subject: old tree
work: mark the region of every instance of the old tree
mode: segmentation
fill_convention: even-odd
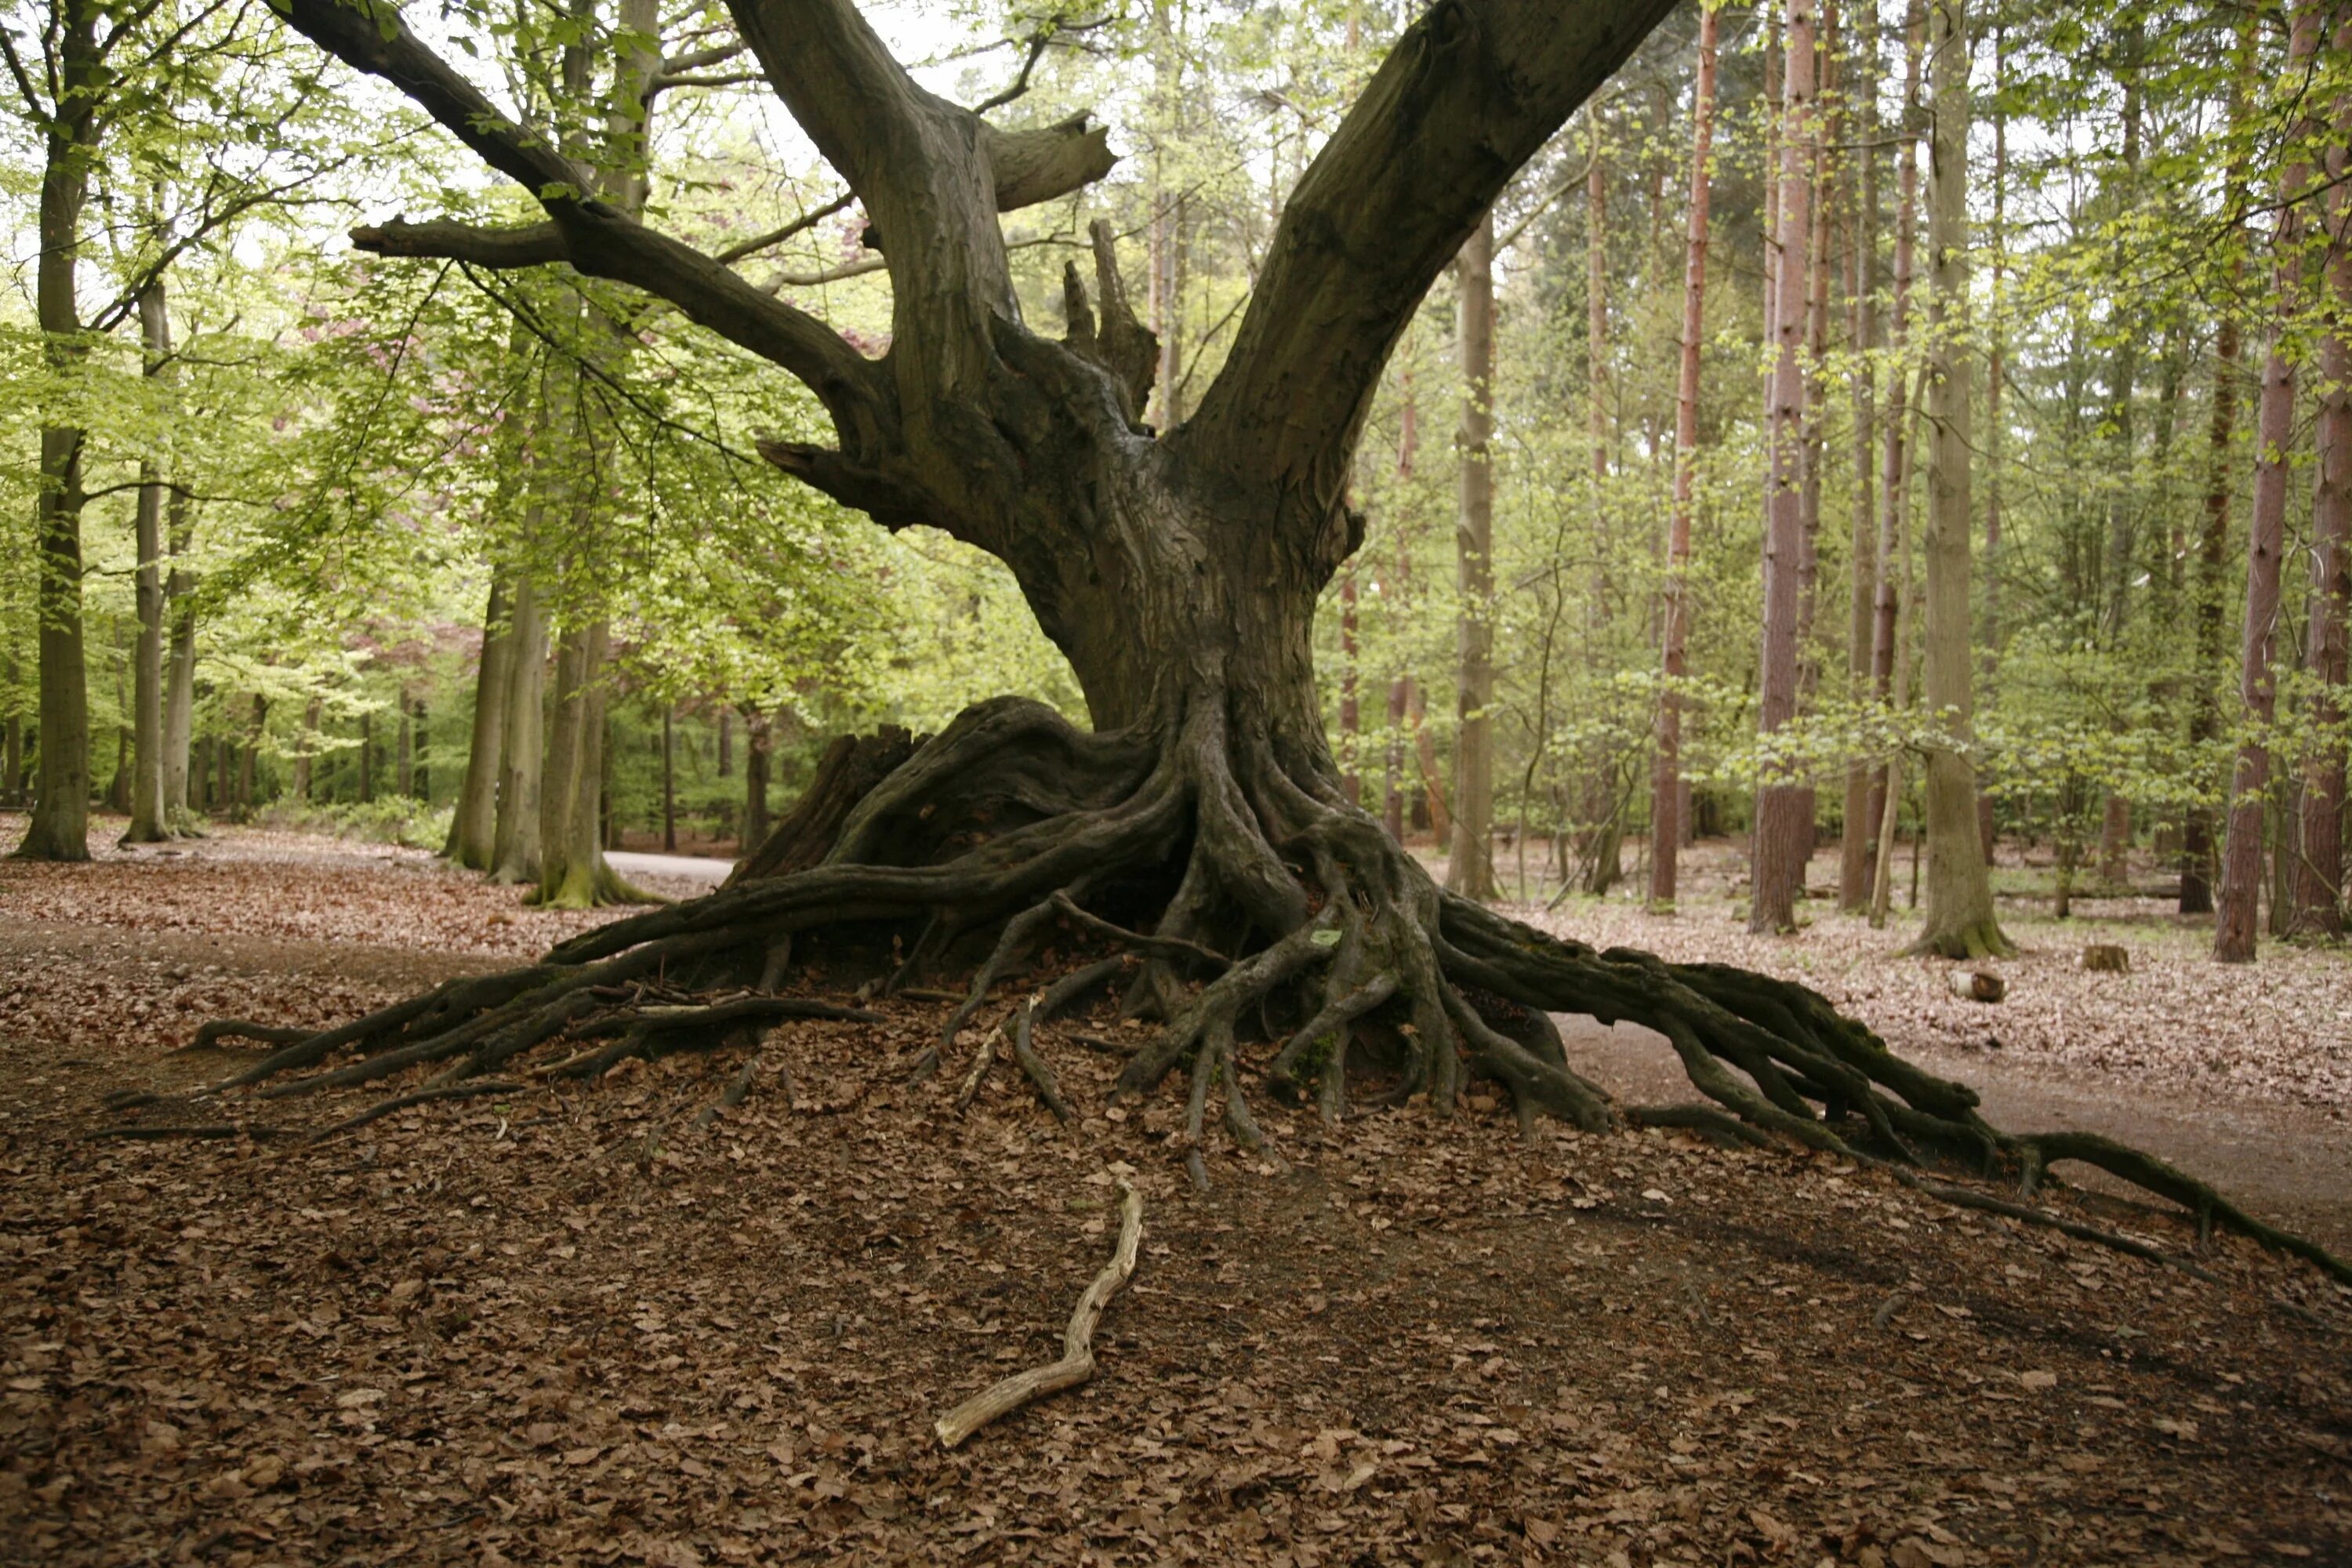
[[[774,93],[863,205],[893,289],[890,344],[878,357],[610,200],[571,142],[513,119],[409,31],[383,0],[279,0],[291,26],[352,67],[387,80],[544,208],[542,222],[505,229],[404,220],[354,235],[363,249],[499,268],[560,265],[641,289],[807,384],[833,421],[835,444],[767,443],[772,462],[887,528],[930,523],[1001,558],[1083,686],[1092,732],[1027,701],[986,702],[919,744],[896,734],[837,744],[809,795],[718,894],[595,929],[519,972],[462,981],[286,1047],[234,1082],[281,1095],[436,1065],[427,1093],[457,1093],[551,1042],[606,1039],[563,1059],[586,1074],[629,1054],[696,1047],[817,1005],[774,994],[796,958],[867,956],[883,984],[978,969],[950,1040],[1004,969],[1065,931],[1103,949],[1008,1020],[1029,1060],[1034,1024],[1104,987],[1163,1026],[1124,1068],[1121,1092],[1141,1094],[1189,1064],[1193,1126],[1216,1104],[1234,1139],[1255,1141],[1243,1047],[1264,1039],[1265,1083],[1342,1112],[1349,1068],[1445,1111],[1474,1074],[1504,1084],[1525,1117],[1679,1123],[1759,1142],[1778,1136],[1882,1163],[1909,1183],[1931,1147],[2036,1180],[2053,1160],[2086,1160],[2270,1241],[2315,1256],[2150,1158],[2087,1134],[2010,1135],[1979,1118],[1972,1091],[1911,1067],[1810,990],[1741,971],[1560,942],[1444,891],[1346,796],[1324,735],[1309,640],[1318,594],[1361,540],[1345,485],[1374,384],[1410,316],[1511,178],[1670,8],[1668,0],[1440,0],[1405,32],[1297,185],[1276,229],[1230,356],[1192,417],[1165,431],[1142,423],[1156,345],[1129,308],[1108,232],[1097,230],[1092,283],[1070,268],[1059,336],[1023,319],[999,215],[1081,190],[1112,166],[1105,132],[1084,121],[1013,132],[922,88],[846,0],[730,0],[735,26]],[[1549,1013],[1640,1022],[1668,1037],[1708,1104],[1623,1110],[1568,1066]],[[1953,1199],[2044,1218],[2008,1201],[1938,1184]],[[657,1009],[636,982],[669,983]]]

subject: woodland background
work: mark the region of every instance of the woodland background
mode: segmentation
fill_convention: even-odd
[[[1387,373],[1354,480],[1367,542],[1330,589],[1317,637],[1333,747],[1370,809],[1444,847],[1465,742],[1491,750],[1492,890],[1525,898],[1662,889],[1652,828],[1680,801],[1667,843],[1748,830],[1760,787],[1802,785],[1815,837],[1847,840],[1837,897],[1862,906],[1880,831],[1916,840],[1918,756],[1957,741],[1974,767],[2003,890],[2116,889],[2154,875],[2185,911],[2211,907],[2233,788],[2262,839],[2251,896],[2274,934],[2341,929],[2348,323],[2344,150],[2352,68],[2339,7],[2119,3],[1972,7],[1966,64],[1965,289],[1930,321],[1927,145],[1938,112],[1925,7],[1682,7],[1510,189],[1493,215],[1491,342],[1475,324],[1475,258],[1433,292]],[[487,632],[512,629],[514,584],[533,584],[550,645],[607,626],[601,744],[544,762],[598,773],[606,843],[741,839],[794,792],[827,735],[889,721],[931,731],[975,699],[1021,691],[1084,719],[1075,683],[997,563],[922,527],[887,534],[784,478],[754,448],[822,424],[806,394],[640,300],[558,268],[518,275],[359,255],[343,231],[406,209],[511,220],[523,207],[385,91],[323,62],[257,6],[173,1],[93,11],[110,52],[76,250],[79,331],[44,331],[36,306],[41,180],[57,166],[58,50],[76,7],[15,6],[0,199],[8,215],[9,286],[0,293],[0,795],[20,805],[36,785],[40,619],[80,629],[96,797],[132,807],[143,495],[162,616],[164,813],[336,827],[439,846],[466,775]],[[1119,166],[1082,202],[1108,219],[1164,358],[1150,418],[1172,425],[1218,364],[1284,197],[1412,8],[1357,0],[1279,4],[879,6],[877,17],[935,89],[1025,125],[1090,109],[1112,126]],[[723,13],[690,5],[657,17],[666,64],[646,157],[647,216],[882,346],[887,298],[856,208],[729,57]],[[1973,365],[1969,728],[1922,701],[1923,361],[1940,343]],[[1788,469],[1802,507],[1794,718],[1769,723],[1764,574],[1779,351],[1792,344],[1802,393]],[[465,19],[510,46],[508,89],[587,121],[595,107],[564,61],[630,26],[583,7]],[[1061,265],[1086,243],[1076,202],[1011,219],[1015,270],[1032,320],[1057,320]],[[44,429],[82,432],[79,578],[41,550]],[[1773,316],[1773,276],[1796,258],[1811,299],[1801,321]],[[1819,27],[1807,98],[1782,31],[1801,11]],[[1679,790],[1656,769],[1662,710],[1681,721]],[[591,474],[596,505],[551,505],[556,468]],[[1492,478],[1490,542],[1470,519],[1466,468]],[[1801,237],[1783,235],[1791,169],[1811,202]],[[1704,291],[1693,287],[1691,214],[1703,199]],[[1687,655],[1670,678],[1662,647],[1678,621]],[[1696,392],[1677,438],[1686,349]]]

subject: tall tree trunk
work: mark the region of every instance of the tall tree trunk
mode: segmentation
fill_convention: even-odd
[[[2315,426],[2314,558],[2305,660],[2313,680],[2311,711],[2314,729],[2322,739],[2306,759],[2296,839],[2298,850],[2290,902],[2293,930],[2336,935],[2343,931],[2344,811],[2347,798],[2345,746],[2340,731],[2347,715],[2342,692],[2347,679],[2347,602],[2352,601],[2352,201],[2345,184],[2352,166],[2352,97],[2338,100],[2336,132],[2328,143],[2326,173],[2330,182],[2327,275],[2336,317],[2333,330],[2324,332],[2317,354],[2318,408]],[[2339,58],[2352,58],[2352,21],[2337,29],[2334,44]]]
[[[375,752],[372,710],[366,710],[360,715],[360,742],[358,759],[358,798],[361,804],[372,804],[374,797],[374,769]]]
[[[1872,453],[1875,421],[1874,373],[1870,356],[1875,343],[1875,250],[1878,228],[1876,76],[1879,62],[1875,5],[1864,5],[1858,14],[1852,97],[1856,108],[1852,211],[1847,261],[1848,332],[1854,367],[1852,377],[1854,495],[1849,549],[1848,697],[1858,705],[1871,694],[1873,595],[1877,554],[1875,488]],[[1850,913],[1865,910],[1869,900],[1871,835],[1874,826],[1869,819],[1871,767],[1858,755],[1848,763],[1843,797],[1839,881],[1840,909]]]
[[[84,648],[81,533],[85,431],[71,424],[52,424],[41,428],[35,536],[38,670],[38,758],[35,804],[16,858],[86,861],[90,784],[89,706]],[[77,290],[81,221],[99,138],[98,100],[104,89],[97,26],[101,8],[89,0],[58,0],[58,99],[47,118],[45,163],[39,195],[36,313],[49,372],[62,381],[84,359]]]
[[[2135,494],[2136,450],[2134,403],[2143,316],[2126,298],[2118,297],[2114,307],[2124,318],[2116,334],[2108,375],[2109,410],[2105,425],[2111,444],[2114,489],[2108,502],[2104,626],[2106,645],[2115,655],[2123,656],[2130,620],[2130,596],[2138,562],[2134,542],[2137,519],[2145,502]],[[2144,24],[2135,16],[2122,23],[2118,70],[2123,79],[2122,142],[2116,173],[2122,190],[2113,210],[2129,212],[2137,197],[2142,150]],[[2127,885],[2127,858],[2132,837],[2132,810],[2129,796],[2120,790],[2110,790],[2105,799],[2100,847],[2100,879],[2110,889]],[[2115,258],[2117,278],[2125,276],[2127,259],[2119,242]]]
[[[1407,730],[1415,708],[1412,677],[1402,670],[1392,679],[1388,695],[1387,716],[1390,735],[1383,800],[1383,821],[1391,842],[1402,845],[1409,824],[1404,767]],[[1417,458],[1418,433],[1417,401],[1411,370],[1402,376],[1398,468],[1399,479],[1411,479]],[[1404,605],[1412,574],[1412,542],[1406,531],[1400,530],[1392,603]]]
[[[716,725],[716,775],[722,779],[733,777],[732,710],[721,705],[718,710]]]
[[[5,690],[9,704],[4,726],[0,726],[0,802],[13,806],[21,803],[19,795],[23,783],[23,717],[16,694],[20,668],[13,653],[0,659],[0,690]]]
[[[167,540],[172,563],[164,584],[169,640],[164,698],[161,771],[163,820],[175,836],[191,836],[196,831],[188,796],[191,744],[194,726],[195,657],[194,574],[184,567],[193,544],[193,519],[186,495],[174,489],[167,504]]]
[[[1815,109],[1815,14],[1811,0],[1788,0],[1779,211],[1776,226],[1778,273],[1774,316],[1776,363],[1773,381],[1769,524],[1764,542],[1764,617],[1759,665],[1759,727],[1768,738],[1793,722],[1797,711],[1802,543],[1802,418],[1806,397],[1802,352],[1811,290],[1806,264],[1810,236]],[[1798,781],[1775,778],[1759,788],[1749,929],[1759,933],[1792,930],[1811,842],[1810,792]]]
[[[311,802],[315,779],[315,745],[323,713],[323,698],[314,694],[307,701],[302,721],[303,728],[299,749],[295,755],[290,793],[295,801],[306,805]]]
[[[663,833],[665,852],[673,853],[677,851],[675,773],[675,704],[665,703],[661,742],[663,771]]]
[[[2263,795],[2269,781],[2268,729],[2275,717],[2274,638],[2281,595],[2281,574],[2296,374],[2284,340],[2299,291],[2301,198],[2311,172],[2296,146],[2307,126],[2297,126],[2279,177],[2280,205],[2273,237],[2277,321],[2259,395],[2255,479],[2249,516],[2248,579],[2240,680],[2240,701],[2246,731],[2233,766],[2214,950],[2217,961],[2248,963],[2255,957],[2264,834]],[[2290,72],[2305,69],[2315,52],[2321,26],[2316,0],[2297,0],[2291,23]]]
[[[1490,450],[1496,362],[1492,212],[1475,229],[1457,263],[1459,302],[1458,333],[1465,388],[1460,424],[1457,528],[1457,738],[1448,890],[1486,902],[1498,897],[1492,858],[1493,670],[1493,477]]]
[[[638,897],[605,862],[600,833],[605,700],[604,672],[609,629],[601,617],[564,635],[558,645],[553,712],[541,795],[541,878],[531,901],[541,907],[584,908]]]
[[[1843,139],[1837,102],[1837,13],[1835,0],[1819,0],[1819,26],[1816,48],[1815,121],[1809,175],[1812,195],[1807,259],[1805,401],[1801,419],[1799,594],[1797,639],[1799,667],[1798,711],[1810,712],[1817,706],[1820,672],[1815,634],[1819,591],[1819,548],[1828,384],[1822,368],[1828,347],[1833,164],[1829,150]],[[1801,783],[1804,865],[1817,846],[1817,789],[1810,773]]]
[[[1666,556],[1661,630],[1663,682],[1653,784],[1650,902],[1663,910],[1675,905],[1683,822],[1683,793],[1679,765],[1682,705],[1679,684],[1686,676],[1687,605],[1704,330],[1705,287],[1711,188],[1710,167],[1717,78],[1717,7],[1703,4],[1699,24],[1683,314],[1677,383],[1675,463]]]
[[[401,798],[412,798],[415,795],[414,766],[414,733],[408,689],[404,684],[395,693],[397,719],[395,732],[395,793]]]
[[[488,871],[495,862],[497,788],[506,727],[507,703],[510,692],[513,649],[509,576],[501,573],[493,575],[486,610],[467,764],[454,808],[444,856],[462,868]]]
[[[545,616],[536,584],[527,575],[520,577],[513,587],[507,658],[508,682],[493,837],[492,879],[502,883],[537,882],[541,859],[540,807],[543,762],[544,703],[548,636]],[[534,526],[541,509],[535,505],[526,510],[526,529]]]
[[[163,575],[165,490],[162,465],[152,456],[142,461],[135,513],[136,599],[139,629],[133,661],[133,753],[129,821],[121,844],[161,842],[170,837],[164,816],[163,786],[164,600]],[[164,281],[159,277],[140,293],[138,308],[147,376],[159,382],[174,374]]]
[[[767,837],[771,825],[768,795],[772,741],[770,718],[764,710],[754,707],[745,709],[745,797],[743,827],[739,845],[739,855],[749,858]]]
[[[257,761],[265,732],[268,700],[260,692],[252,693],[245,745],[241,748],[235,795],[235,811],[238,821],[249,821],[254,814]]]
[[[1898,608],[1906,596],[1897,586],[1897,538],[1908,539],[1911,403],[1906,390],[1910,377],[1909,300],[1915,272],[1917,194],[1917,144],[1921,125],[1920,82],[1926,24],[1921,0],[1911,0],[1906,8],[1901,127],[1896,140],[1897,185],[1893,288],[1889,326],[1890,369],[1881,450],[1880,521],[1873,611],[1872,693],[1881,703],[1888,703],[1898,657]],[[1889,804],[1900,788],[1890,781],[1891,762],[1874,770],[1865,817],[1874,835],[1899,816],[1899,801]],[[1873,924],[1884,923],[1885,905],[1876,861],[1893,847],[1874,837],[1870,850],[1873,864]]]
[[[1979,640],[1979,690],[1990,691],[1999,667],[2002,635],[2001,590],[2005,428],[2000,406],[2006,374],[2006,224],[2008,170],[2005,34],[1997,21],[1994,30],[1993,55],[1994,97],[1993,118],[1994,146],[1991,231],[1992,269],[1988,334],[1987,430],[1985,436],[1985,561],[1982,598],[1983,626]],[[1992,795],[1979,787],[1978,805],[1979,837],[1989,868],[1994,862],[1997,838]]]
[[[1609,284],[1606,251],[1608,174],[1599,104],[1586,110],[1591,148],[1586,175],[1588,416],[1594,570],[1589,591],[1587,628],[1597,660],[1611,657],[1609,632],[1614,610],[1611,565],[1616,556],[1607,485],[1618,442],[1609,320]],[[1586,757],[1578,814],[1585,823],[1586,873],[1582,890],[1593,896],[1602,896],[1622,879],[1622,814],[1619,802],[1614,763],[1602,749]]]

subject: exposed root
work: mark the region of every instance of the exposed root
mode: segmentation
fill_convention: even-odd
[[[2145,1254],[2143,1244],[1922,1175],[1930,1160],[1958,1161],[2031,1196],[2053,1163],[2084,1162],[2219,1226],[2304,1258],[2351,1284],[2352,1267],[2261,1222],[2189,1175],[2114,1142],[2079,1133],[2008,1134],[1980,1118],[1974,1091],[1909,1064],[1809,988],[1748,972],[1560,941],[1445,893],[1340,794],[1316,746],[1286,746],[1228,703],[1195,701],[1159,727],[1087,736],[1037,704],[1002,700],[971,710],[930,742],[835,752],[789,830],[746,862],[775,872],[738,878],[708,897],[630,916],[564,942],[535,966],[461,980],[282,1047],[209,1092],[276,1098],[429,1072],[410,1092],[452,1090],[505,1070],[526,1079],[598,1077],[622,1060],[744,1041],[782,1018],[873,1019],[868,1010],[768,995],[792,963],[822,949],[826,965],[895,958],[866,988],[900,991],[932,968],[970,968],[954,1013],[914,1068],[927,1077],[997,989],[1063,933],[1108,949],[1013,1006],[992,1026],[955,1099],[968,1106],[1001,1048],[1012,1055],[1057,1121],[1076,1120],[1041,1048],[1048,1023],[1084,997],[1123,984],[1125,1011],[1160,1024],[1139,1049],[1093,1035],[1064,1035],[1085,1048],[1128,1053],[1114,1097],[1141,1096],[1189,1063],[1185,1163],[1202,1184],[1213,1093],[1224,1135],[1241,1148],[1263,1143],[1242,1082],[1243,1041],[1272,1045],[1265,1081],[1335,1121],[1349,1112],[1349,1075],[1378,1082],[1372,1104],[1423,1098],[1442,1116],[1475,1075],[1502,1086],[1524,1126],[1543,1116],[1597,1131],[1629,1120],[1749,1144],[1780,1140],[1879,1168],[1932,1195]],[[1640,1023],[1668,1039],[1706,1104],[1625,1110],[1569,1067],[1551,1014]],[[211,1025],[213,1039],[252,1029]]]
[[[262,1025],[239,1019],[219,1019],[209,1021],[199,1026],[194,1038],[174,1054],[184,1054],[221,1048],[223,1040],[237,1039],[272,1046],[289,1046],[308,1039],[316,1032],[309,1029]]]
[[[942,1447],[952,1450],[984,1426],[1042,1397],[1084,1384],[1092,1377],[1096,1365],[1091,1341],[1106,1306],[1134,1273],[1142,1235],[1142,1199],[1132,1184],[1120,1178],[1120,1229],[1113,1255],[1082,1295],[1066,1329],[1063,1357],[1055,1362],[1009,1377],[953,1408],[936,1422],[933,1428]]]

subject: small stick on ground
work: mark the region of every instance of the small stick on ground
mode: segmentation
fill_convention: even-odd
[[[1142,1230],[1142,1200],[1134,1187],[1122,1178],[1118,1184],[1120,1194],[1120,1229],[1114,1255],[1082,1294],[1066,1328],[1062,1359],[1007,1378],[955,1407],[935,1423],[934,1430],[944,1448],[954,1449],[981,1427],[1035,1400],[1089,1381],[1097,1366],[1090,1342],[1108,1302],[1129,1279],[1136,1265]]]
[[[1000,1025],[985,1039],[955,1099],[954,1107],[960,1112],[966,1110],[976,1095],[994,1059],[997,1044],[1003,1035]]]

